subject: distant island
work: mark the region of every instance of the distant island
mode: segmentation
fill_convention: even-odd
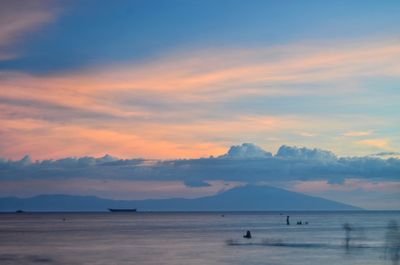
[[[41,195],[29,198],[24,198],[8,197],[0,198],[0,211],[5,212],[14,212],[19,209],[26,211],[108,211],[109,208],[116,209],[129,209],[134,208],[140,211],[285,211],[291,211],[295,210],[304,211],[313,211],[324,210],[328,211],[345,210],[361,210],[361,208],[317,197],[307,195],[282,189],[268,186],[247,185],[222,192],[216,195],[192,199],[177,198],[165,199],[131,200],[115,200],[99,198],[94,196],[52,195]]]

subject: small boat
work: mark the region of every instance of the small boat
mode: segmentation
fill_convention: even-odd
[[[107,209],[111,212],[137,212],[137,209],[136,208],[130,209],[121,209],[109,208]]]

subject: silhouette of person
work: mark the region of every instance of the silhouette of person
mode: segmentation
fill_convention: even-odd
[[[346,250],[349,250],[350,245],[350,241],[351,237],[350,234],[353,229],[350,224],[346,223],[343,226],[343,228],[345,232],[345,246]]]
[[[290,216],[287,216],[286,220],[286,224],[289,225],[290,225],[290,221],[289,220]]]
[[[245,235],[242,236],[247,239],[251,239],[252,238],[251,233],[248,229]]]
[[[396,221],[393,220],[388,223],[386,235],[385,256],[385,258],[388,258],[388,255],[391,260],[393,265],[397,265],[399,264],[400,256],[400,232]]]

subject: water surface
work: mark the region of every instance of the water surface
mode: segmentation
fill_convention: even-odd
[[[180,264],[184,265],[229,264],[254,264],[279,265],[300,264],[308,265],[328,263],[332,265],[360,264],[364,265],[395,264],[388,253],[387,245],[388,223],[393,220],[400,224],[400,212],[363,212],[303,212],[211,213],[36,213],[25,213],[21,214],[7,213],[0,214],[0,264],[102,264],[106,265],[117,264],[130,264],[143,265],[154,264],[165,265]],[[346,222],[351,225],[350,240],[347,248],[343,226]],[[250,229],[253,239],[245,239],[241,236]],[[291,225],[286,226],[286,215],[290,215]],[[309,224],[295,225],[300,220]]]

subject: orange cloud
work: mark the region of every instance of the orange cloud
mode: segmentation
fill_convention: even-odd
[[[289,118],[265,117],[244,117],[224,122],[222,127],[220,121],[206,121],[195,123],[181,123],[173,122],[169,123],[145,122],[138,122],[135,127],[130,123],[113,122],[107,125],[101,124],[96,128],[82,124],[66,124],[25,119],[19,120],[0,120],[4,126],[0,131],[8,140],[0,144],[2,152],[10,158],[18,158],[24,154],[33,154],[35,159],[58,158],[68,156],[101,155],[108,153],[122,157],[169,158],[188,158],[207,157],[211,155],[219,155],[224,153],[231,142],[244,141],[253,135],[265,134],[269,132],[278,132],[285,128],[289,128],[300,121]],[[225,138],[215,141],[210,140],[218,137]]]
[[[346,44],[326,46],[316,45],[297,45],[248,50],[225,50],[185,51],[141,64],[122,64],[82,69],[73,73],[45,76],[36,76],[13,72],[0,72],[0,117],[3,125],[0,132],[4,140],[1,144],[0,156],[16,158],[28,152],[38,159],[74,155],[100,155],[108,152],[124,157],[139,156],[155,158],[195,157],[222,154],[230,144],[241,142],[279,139],[290,145],[290,140],[281,133],[309,136],[317,135],[322,138],[323,132],[344,130],[356,122],[339,117],[328,120],[316,117],[295,115],[243,114],[239,111],[231,113],[221,111],[220,104],[241,99],[246,96],[277,96],[346,94],[363,91],[361,86],[348,86],[367,76],[399,76],[400,45],[387,41],[379,43]],[[387,143],[378,140],[360,140],[358,144],[387,148]],[[272,142],[267,147],[275,148],[278,143]],[[300,84],[312,84],[320,86],[296,86]],[[333,150],[337,147],[335,142]]]
[[[387,139],[367,139],[363,140],[360,140],[355,142],[356,144],[369,146],[373,147],[388,150],[386,149],[391,149],[389,144],[389,140]]]
[[[358,137],[371,135],[374,132],[372,131],[351,131],[343,133],[344,136],[353,137]]]

